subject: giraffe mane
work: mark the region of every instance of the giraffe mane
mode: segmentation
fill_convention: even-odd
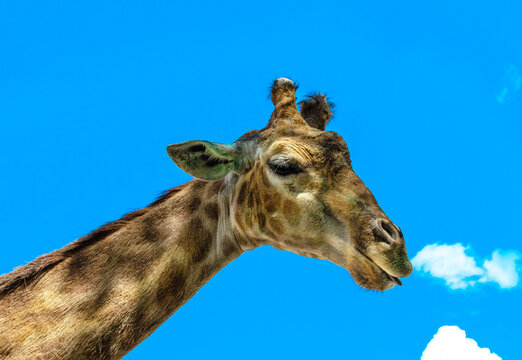
[[[146,207],[129,213],[117,220],[108,223],[94,230],[88,234],[76,240],[62,248],[40,256],[27,264],[17,267],[11,272],[4,275],[0,276],[0,298],[14,291],[22,285],[26,286],[31,283],[37,280],[45,273],[78,251],[85,248],[106,238],[110,235],[116,232],[128,224],[133,220],[145,214],[152,208],[162,203],[183,189],[188,184],[183,184],[164,192],[153,202]]]

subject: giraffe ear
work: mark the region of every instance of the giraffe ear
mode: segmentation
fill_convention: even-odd
[[[170,145],[167,148],[168,154],[175,163],[183,170],[189,174],[197,178],[207,180],[217,180],[222,178],[232,171],[239,171],[241,156],[241,152],[233,145],[229,145],[204,141],[190,141],[182,143]]]

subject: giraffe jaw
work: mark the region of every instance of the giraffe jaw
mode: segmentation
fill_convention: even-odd
[[[401,280],[397,277],[392,275],[383,269],[370,258],[366,255],[360,251],[359,251],[362,255],[383,273],[385,274],[387,278],[393,282],[395,284],[399,286],[402,286],[402,284]]]
[[[390,289],[395,285],[402,286],[401,280],[397,277],[390,274],[385,270],[378,265],[368,256],[361,251],[355,248],[357,254],[356,258],[361,262],[366,265],[366,275],[361,275],[361,272],[357,271],[355,275],[353,271],[350,271],[355,281],[361,286],[365,288],[373,290],[384,291]],[[372,276],[367,275],[369,269]],[[372,281],[368,281],[368,279],[372,279]]]

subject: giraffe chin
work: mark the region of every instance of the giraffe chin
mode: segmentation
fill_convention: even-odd
[[[393,288],[395,285],[402,286],[401,280],[397,277],[390,274],[379,266],[361,251],[357,250],[357,254],[356,258],[357,266],[352,266],[348,270],[357,284],[364,288],[371,290],[384,291]]]

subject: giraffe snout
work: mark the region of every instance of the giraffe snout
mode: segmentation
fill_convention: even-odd
[[[396,277],[408,277],[411,273],[413,268],[406,251],[404,237],[399,227],[387,219],[379,219],[373,231],[374,239],[375,242],[384,245],[381,249],[384,249],[383,253],[379,256],[375,257],[381,268],[385,269],[387,273]]]
[[[394,224],[390,221],[385,219],[380,219],[377,224],[373,231],[374,237],[375,237],[375,241],[379,242],[383,242],[388,244],[392,246],[396,244],[404,244],[404,238],[401,230]]]

